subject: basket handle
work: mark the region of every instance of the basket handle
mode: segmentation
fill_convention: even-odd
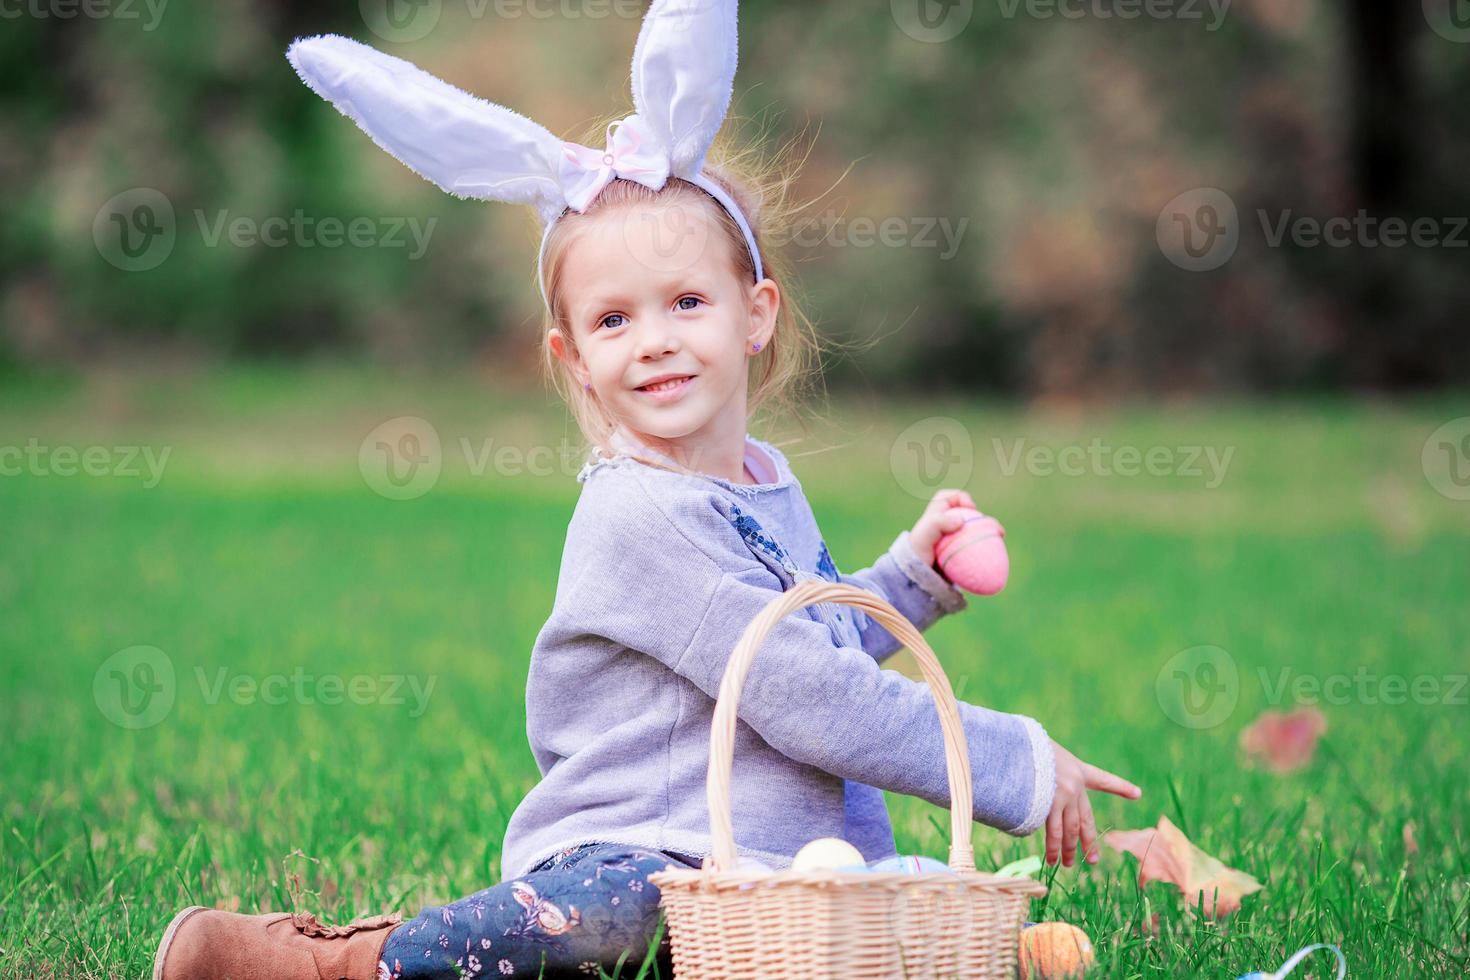
[[[769,631],[787,614],[818,602],[835,602],[861,609],[877,620],[914,654],[934,697],[943,733],[951,801],[950,868],[959,871],[976,871],[971,838],[973,787],[966,739],[951,685],[934,652],[911,622],[880,596],[871,591],[845,583],[808,579],[781,593],[751,620],[739,639],[724,672],[713,715],[707,793],[713,844],[713,866],[717,871],[734,869],[737,859],[732,826],[731,787],[737,706],[751,663]]]

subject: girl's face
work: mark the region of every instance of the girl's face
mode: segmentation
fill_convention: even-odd
[[[715,460],[743,449],[745,437],[747,366],[754,344],[767,345],[774,327],[780,292],[771,279],[754,284],[739,279],[728,251],[729,244],[706,209],[684,203],[655,201],[616,208],[585,224],[568,246],[562,262],[565,309],[581,357],[572,360],[560,331],[553,329],[549,341],[554,353],[570,365],[579,383],[590,382],[601,403],[621,423],[652,446],[679,449],[680,462],[699,469],[699,457],[709,452]],[[687,378],[677,390],[650,393],[645,386],[668,376]]]

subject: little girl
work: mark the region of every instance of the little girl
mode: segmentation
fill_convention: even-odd
[[[357,980],[637,973],[660,925],[659,892],[647,876],[674,863],[698,869],[712,849],[705,786],[713,709],[727,661],[741,632],[780,592],[809,577],[853,584],[881,595],[921,631],[969,602],[934,566],[934,546],[975,504],[964,490],[942,490],[868,569],[839,573],[786,455],[746,431],[758,405],[786,402],[807,376],[816,343],[789,297],[790,275],[761,245],[779,219],[776,200],[762,202],[755,179],[704,161],[725,112],[724,31],[733,50],[734,2],[656,0],[647,17],[634,59],[635,115],[612,124],[602,167],[573,143],[554,182],[563,192],[543,231],[540,278],[548,309],[544,363],[595,451],[577,477],[583,488],[568,527],[553,608],[532,649],[526,695],[528,739],[542,778],[516,809],[504,834],[499,884],[404,921],[395,913],[328,928],[306,914],[243,915],[193,907],[180,912],[166,930],[155,958],[154,980]],[[897,853],[882,791],[913,795],[945,809],[950,803],[941,727],[928,686],[880,665],[900,647],[890,632],[851,606],[818,603],[783,618],[768,634],[749,672],[738,707],[731,800],[735,844],[742,859],[780,870],[814,837],[841,837],[873,862]],[[974,819],[1020,837],[1046,826],[1046,860],[1072,865],[1078,843],[1096,861],[1089,788],[1137,799],[1137,786],[1071,756],[1031,718],[959,702],[974,784]],[[449,149],[423,150],[456,126],[489,119],[441,81],[347,40],[318,38],[332,50],[291,49],[298,71],[394,153],[448,189],[468,186]],[[478,159],[475,177],[503,201],[515,170]],[[667,936],[652,951],[660,976],[673,976]]]

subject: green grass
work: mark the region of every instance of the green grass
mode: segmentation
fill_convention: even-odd
[[[0,838],[0,976],[144,977],[164,924],[182,904],[237,904],[241,912],[297,906],[332,920],[454,899],[497,881],[505,821],[538,776],[525,739],[523,685],[529,649],[552,603],[565,527],[576,498],[575,467],[540,476],[472,472],[458,442],[554,446],[575,433],[547,393],[467,378],[413,378],[317,368],[17,382],[0,387],[0,446],[169,446],[164,479],[43,475],[0,476],[0,646],[4,836]],[[838,401],[818,443],[787,447],[840,568],[866,566],[923,508],[891,475],[889,450],[901,429],[929,416],[956,418],[974,435],[974,472],[949,476],[1005,522],[1014,568],[1009,588],[927,633],[963,699],[1034,716],[1077,755],[1140,783],[1141,802],[1094,797],[1101,827],[1149,827],[1166,814],[1203,848],[1266,883],[1232,919],[1201,922],[1166,885],[1137,886],[1135,861],[1106,850],[1098,867],[1059,870],[1029,917],[1076,922],[1095,939],[1102,977],[1237,977],[1317,940],[1342,945],[1353,977],[1463,976],[1468,967],[1470,707],[1460,704],[1323,704],[1331,729],[1313,767],[1284,777],[1240,765],[1237,732],[1267,706],[1279,673],[1463,677],[1470,666],[1470,504],[1438,494],[1422,472],[1419,453],[1430,431],[1465,412],[1463,399],[1396,405],[1325,401],[1040,414],[984,404]],[[991,439],[1047,445],[1234,447],[1226,477],[1213,490],[1191,475],[1005,475]],[[424,712],[408,704],[243,703],[206,697],[221,671],[257,678],[303,673],[436,678]],[[431,492],[408,502],[373,494],[357,471],[362,437],[385,418],[413,414],[432,420],[445,446],[444,472]],[[1174,653],[1202,644],[1225,648],[1240,668],[1240,702],[1220,726],[1193,730],[1170,721],[1155,696],[1155,676]],[[176,670],[177,698],[161,723],[135,731],[117,726],[98,707],[93,680],[108,656],[139,644],[163,650]],[[901,852],[946,856],[945,814],[928,803],[889,795]],[[1042,850],[979,825],[973,839],[982,868]],[[1403,827],[1412,821],[1419,851],[1407,852]],[[890,663],[913,674],[908,653]]]

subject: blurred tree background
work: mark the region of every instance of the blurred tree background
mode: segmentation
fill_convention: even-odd
[[[1468,181],[1470,165],[1470,24],[1462,0],[1347,0],[946,0],[744,1],[733,124],[777,141],[814,133],[798,194],[812,199],[813,233],[789,240],[818,327],[844,340],[883,336],[880,345],[827,366],[829,383],[986,392],[1032,398],[1426,388],[1470,380]],[[596,116],[629,105],[627,68],[644,5],[611,0],[364,0],[353,2],[18,0],[5,6],[0,43],[0,363],[9,374],[120,359],[202,360],[321,356],[401,364],[481,363],[533,377],[541,306],[534,279],[536,232],[529,210],[451,198],[398,163],[300,81],[283,55],[293,37],[334,31],[360,39],[575,139]],[[278,246],[212,237],[220,222],[293,218],[416,222],[430,232],[420,256],[406,227],[395,245],[331,247],[307,234]],[[108,202],[142,188],[157,190],[173,209],[174,241],[165,261],[131,272],[103,254]],[[1183,269],[1164,246],[1170,203],[1203,188],[1218,188],[1234,207],[1235,250],[1212,269]],[[1433,221],[1435,243],[1271,241],[1280,221],[1356,216]],[[929,29],[941,22],[963,26],[945,40]],[[897,245],[873,233],[888,221]]]

